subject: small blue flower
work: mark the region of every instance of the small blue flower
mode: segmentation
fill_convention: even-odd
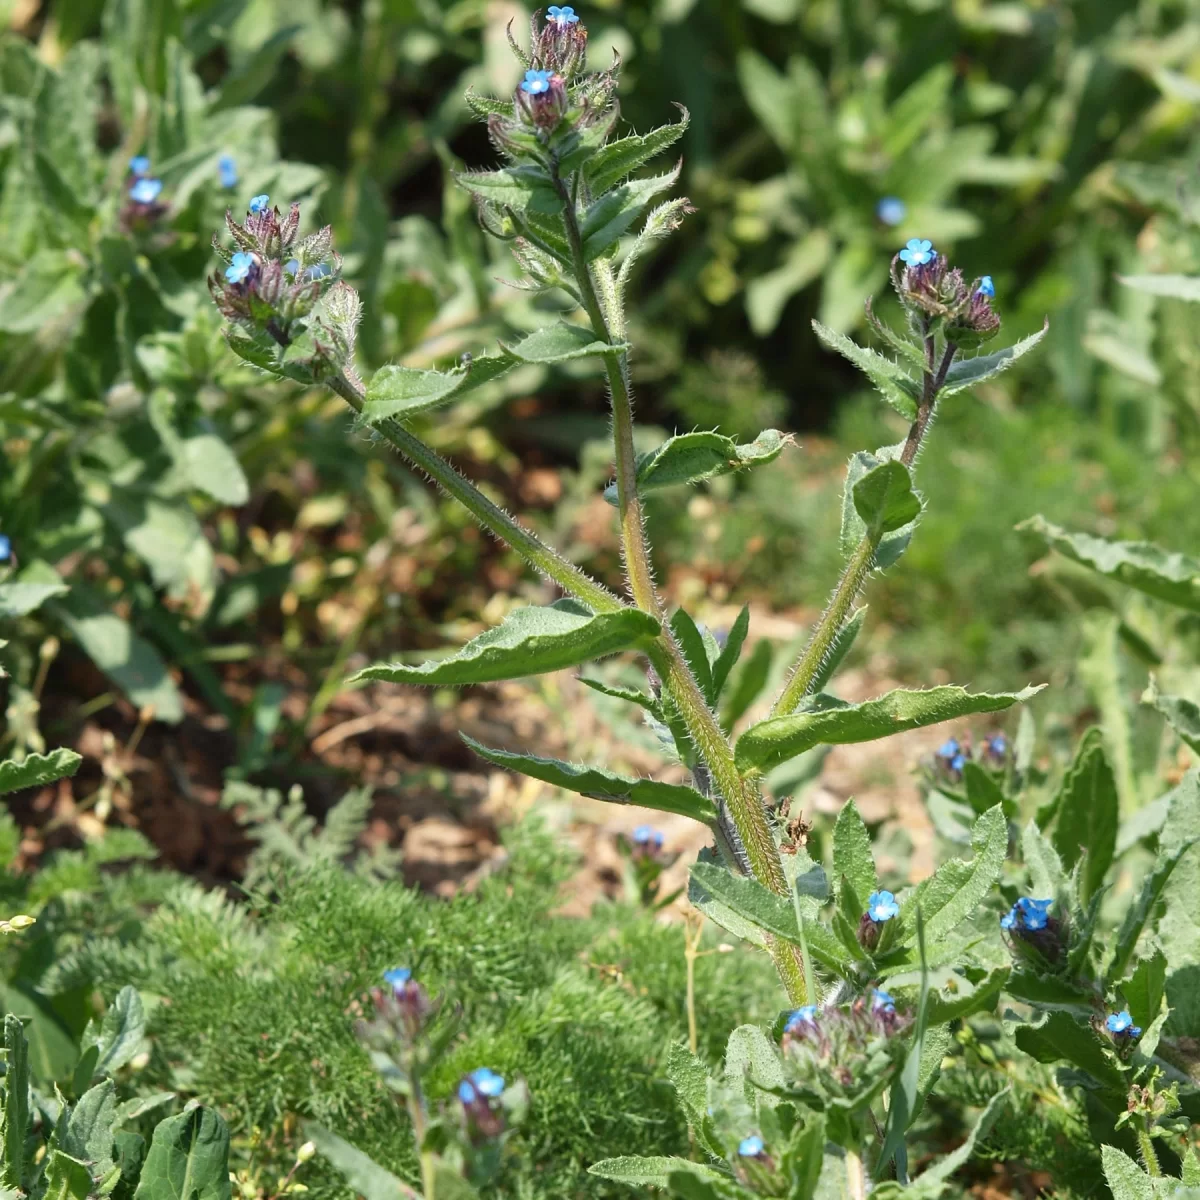
[[[398,990],[408,983],[412,976],[411,969],[404,967],[396,967],[385,972],[383,977],[386,983]],[[251,258],[249,255],[235,255],[235,259],[239,257]]]
[[[531,69],[526,71],[525,77],[520,84],[521,90],[531,95],[543,94],[549,91],[553,72],[549,70],[537,70]]]
[[[249,252],[237,252],[232,257],[230,265],[225,272],[225,276],[228,282],[238,284],[245,281],[255,265],[255,257]]]
[[[140,205],[151,205],[156,201],[162,190],[163,186],[162,181],[156,178],[141,177],[131,187],[129,193],[130,199]]]
[[[995,296],[995,288],[991,275],[986,275],[981,278],[977,293],[978,294],[991,298]]]
[[[151,166],[150,159],[144,155],[138,155],[131,158],[129,165],[129,170],[134,176],[139,178],[148,174]]]
[[[894,196],[888,196],[879,200],[876,206],[876,215],[879,221],[888,226],[893,227],[900,224],[907,214],[907,207],[904,201]]]
[[[960,744],[956,738],[950,738],[941,746],[937,752],[937,756],[941,758],[950,759],[960,754],[961,748]]]
[[[867,913],[872,922],[883,923],[897,916],[900,910],[893,893],[887,890],[880,890],[870,894],[867,903]]]
[[[6,535],[0,535],[0,563],[8,562],[12,557],[12,548],[10,538]]]
[[[913,239],[909,240],[905,247],[899,253],[900,259],[911,267],[923,266],[931,262],[937,255],[928,239]]]
[[[877,1011],[890,1012],[894,1011],[894,999],[890,994],[881,989],[873,989],[872,1010]]]
[[[951,770],[958,773],[962,772],[966,764],[966,758],[964,754],[959,753],[950,758],[948,765]]]
[[[1118,1013],[1110,1014],[1106,1019],[1106,1027],[1112,1035],[1134,1038],[1140,1037],[1142,1029],[1134,1024],[1131,1014],[1127,1010],[1123,1010]]]
[[[760,1135],[751,1135],[743,1138],[738,1147],[738,1156],[748,1158],[756,1158],[763,1155],[765,1148],[765,1143]]]
[[[1000,921],[1001,928],[1005,930],[1010,930],[1016,927],[1019,915],[1017,906],[1013,905],[1009,912],[1002,917]]]
[[[492,1098],[500,1096],[505,1088],[505,1081],[503,1077],[488,1068],[477,1068],[467,1076],[478,1092],[487,1097]]]
[[[265,194],[260,194],[252,198],[249,203],[249,212],[253,214],[258,215],[266,211],[269,204],[269,195]]]
[[[1022,896],[1017,902],[1017,906],[1023,927],[1031,931],[1039,931],[1046,928],[1049,919],[1048,912],[1054,900],[1037,900]]]
[[[284,269],[287,274],[294,277],[299,272],[300,264],[298,260],[294,258],[287,261],[284,266]]]
[[[235,161],[231,155],[222,155],[218,161],[218,171],[220,183],[223,188],[231,189],[237,186],[239,177]]]
[[[1005,735],[1001,733],[997,733],[992,735],[986,739],[986,747],[989,752],[997,757],[1002,757],[1007,753],[1008,745]]]
[[[458,1084],[457,1094],[460,1101],[465,1105],[469,1105],[474,1102],[478,1095],[476,1088],[469,1080],[465,1079]]]
[[[552,5],[546,10],[550,21],[562,29],[570,25],[578,23],[580,18],[575,13],[573,7]]]
[[[784,1031],[791,1034],[797,1033],[806,1027],[815,1027],[818,1010],[816,1005],[809,1004],[801,1007],[790,1013]]]
[[[654,829],[648,825],[641,825],[633,831],[632,839],[635,845],[642,846],[652,845],[657,849],[661,849],[664,843],[664,836],[662,832]]]

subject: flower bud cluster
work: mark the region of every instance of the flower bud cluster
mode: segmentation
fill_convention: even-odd
[[[1007,738],[1002,732],[992,732],[985,737],[977,752],[973,748],[969,738],[960,739],[952,737],[942,744],[934,754],[934,763],[939,773],[956,782],[961,779],[967,761],[974,761],[994,769],[1002,769],[1008,761],[1010,746]]]
[[[167,206],[160,201],[163,185],[162,180],[151,175],[151,161],[146,155],[137,155],[130,160],[125,202],[120,214],[120,223],[125,230],[148,227],[167,212]]]
[[[996,291],[991,276],[983,276],[969,286],[959,268],[950,268],[946,258],[936,251],[929,240],[914,238],[893,258],[891,269],[892,283],[905,309],[924,326],[935,320],[941,322],[948,342],[962,349],[974,348],[993,338],[1000,330],[1000,319],[991,306]]]
[[[1065,957],[1068,932],[1064,923],[1057,920],[1048,913],[1055,900],[1020,897],[999,923],[1014,956],[1030,961],[1032,965],[1043,969],[1056,967]]]
[[[489,1068],[483,1067],[472,1071],[459,1082],[456,1093],[461,1109],[465,1130],[469,1139],[475,1144],[488,1139],[499,1137],[506,1129],[506,1116],[501,1100],[506,1089],[505,1079]]]
[[[359,1020],[356,1029],[359,1039],[372,1050],[388,1052],[398,1047],[410,1051],[418,1041],[433,1010],[430,1000],[423,986],[413,978],[411,970],[405,967],[396,967],[384,973],[384,986],[373,988],[369,994],[375,1013],[374,1020]]]

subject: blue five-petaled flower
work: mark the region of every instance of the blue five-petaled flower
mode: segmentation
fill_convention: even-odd
[[[816,1005],[809,1004],[792,1011],[789,1015],[785,1028],[785,1032],[793,1034],[799,1032],[805,1026],[815,1026],[818,1009]]]
[[[739,1143],[738,1150],[739,1157],[756,1158],[762,1155],[765,1149],[765,1144],[760,1135],[749,1135]]]
[[[880,890],[870,894],[867,903],[867,914],[872,921],[878,923],[883,923],[895,917],[899,914],[900,909],[893,893],[887,890]]]
[[[1037,932],[1046,928],[1049,920],[1048,910],[1053,904],[1053,899],[1039,900],[1022,896],[1006,915],[1001,918],[1001,927],[1006,930],[1021,929]]]
[[[564,6],[550,5],[547,10],[548,19],[561,29],[573,24],[578,23],[580,19],[571,6]]]
[[[489,1068],[484,1067],[475,1069],[458,1086],[458,1096],[462,1103],[471,1104],[479,1094],[489,1099],[498,1097],[503,1093],[505,1086],[504,1078]]]
[[[931,243],[928,239],[914,239],[909,240],[906,245],[899,253],[900,259],[911,267],[923,266],[933,261],[936,255]]]
[[[151,166],[150,159],[144,155],[138,155],[131,158],[129,165],[129,169],[132,174],[139,178],[148,174]]]
[[[1142,1029],[1134,1024],[1131,1014],[1127,1010],[1123,1010],[1118,1013],[1110,1014],[1106,1019],[1106,1027],[1110,1033],[1134,1038],[1141,1037]]]
[[[225,276],[228,282],[238,284],[246,280],[255,264],[255,257],[249,252],[237,252],[232,257],[230,265],[225,272]]]
[[[873,994],[872,1007],[874,1011],[894,1012],[894,999],[890,994],[881,989],[873,989]]]
[[[141,177],[130,188],[129,195],[131,200],[138,204],[147,205],[153,204],[161,193],[163,185],[161,180],[155,178]]]
[[[222,188],[231,189],[237,186],[239,177],[235,161],[232,156],[226,154],[221,156],[218,161],[218,172]]]
[[[383,977],[385,981],[395,989],[403,987],[412,977],[411,969],[404,967],[396,967],[385,972]],[[251,258],[251,255],[234,255],[235,259],[239,257]]]
[[[553,72],[549,70],[537,70],[531,69],[526,71],[525,76],[520,85],[521,90],[531,95],[543,94],[549,91]]]
[[[258,215],[266,211],[269,204],[269,195],[265,194],[260,194],[252,198],[249,203],[249,212],[253,214]]]
[[[995,290],[994,283],[990,275],[986,275],[981,278],[977,293],[986,297],[991,298],[995,296]]]

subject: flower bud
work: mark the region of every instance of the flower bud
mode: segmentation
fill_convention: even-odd
[[[461,1105],[468,1133],[473,1141],[477,1141],[497,1137],[504,1131],[505,1125],[504,1113],[499,1101],[505,1090],[505,1079],[489,1068],[483,1067],[472,1071],[459,1082],[456,1095]]]
[[[871,893],[867,902],[867,907],[861,918],[858,931],[858,940],[866,950],[886,949],[893,939],[894,926],[888,924],[898,915],[900,910],[892,892],[884,890]]]
[[[1054,903],[1053,899],[1040,900],[1021,896],[1000,922],[1011,951],[1018,957],[1030,959],[1035,966],[1053,966],[1059,963],[1065,949],[1066,933],[1062,923],[1049,915],[1049,909]]]
[[[565,81],[561,74],[548,69],[531,69],[526,71],[525,77],[518,86],[516,98],[518,108],[527,122],[542,130],[552,130],[558,125],[567,110],[567,97]]]
[[[311,1160],[316,1154],[316,1143],[310,1140],[301,1145],[296,1154],[296,1161],[299,1163],[305,1163]]]
[[[552,5],[547,10],[547,20],[535,40],[533,57],[536,64],[562,76],[566,80],[570,80],[586,63],[587,30],[572,7]]]
[[[946,325],[946,339],[960,348],[967,349],[978,347],[996,336],[1001,328],[1000,318],[991,307],[991,298],[994,294],[990,278],[986,276],[989,287],[989,291],[978,285],[967,302]]]

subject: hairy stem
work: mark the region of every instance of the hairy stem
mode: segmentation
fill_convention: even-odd
[[[848,617],[858,596],[871,573],[882,534],[869,534],[863,537],[846,566],[829,603],[812,633],[783,690],[772,708],[771,716],[784,716],[793,712],[809,692]],[[912,468],[934,415],[937,397],[955,352],[955,346],[948,344],[936,372],[934,368],[935,347],[933,337],[927,337],[923,392],[916,417],[909,429],[899,460],[907,467]]]
[[[847,1194],[850,1200],[866,1200],[866,1177],[863,1161],[859,1153],[855,1150],[848,1147],[845,1150],[845,1166],[847,1182]]]
[[[518,523],[513,517],[491,501],[449,463],[396,420],[385,420],[373,427],[410,462],[424,472],[448,494],[468,509],[479,522],[498,539],[507,543],[542,574],[598,612],[617,612],[626,606],[621,600]],[[361,388],[342,374],[329,380],[329,386],[357,412],[362,412],[364,397]]]
[[[654,582],[650,554],[637,487],[631,389],[627,354],[620,350],[603,355],[612,406],[620,535],[630,591],[637,606],[657,618],[664,629],[650,656],[653,665],[674,699],[697,750],[724,799],[757,880],[777,894],[787,896],[790,892],[779,853],[756,786],[741,778],[732,749],[667,624],[666,611]],[[582,304],[597,340],[614,346],[623,340],[624,327],[619,298],[608,264],[600,261],[594,267],[587,262],[573,194],[556,169],[553,180],[563,205],[563,218]],[[793,1003],[802,1004],[806,999],[804,976],[795,947],[780,942],[772,945],[772,955]],[[607,313],[599,295],[609,300]]]
[[[1146,1171],[1152,1177],[1162,1177],[1162,1171],[1148,1126],[1148,1120],[1137,1126],[1136,1132],[1140,1151]]]

